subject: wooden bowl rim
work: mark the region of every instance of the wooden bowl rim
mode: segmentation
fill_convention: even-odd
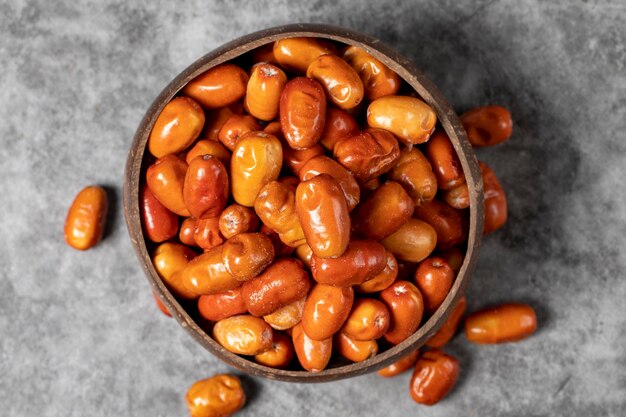
[[[293,382],[324,382],[357,376],[378,370],[391,364],[412,350],[422,346],[440,327],[463,294],[475,265],[482,237],[484,211],[482,178],[476,157],[458,117],[442,94],[426,76],[407,59],[375,38],[350,30],[329,25],[313,24],[293,24],[270,28],[246,35],[221,46],[197,60],[179,74],[166,86],[149,107],[137,130],[129,152],[125,170],[123,204],[126,221],[133,248],[152,288],[180,325],[201,345],[226,363],[246,373],[271,379]],[[470,214],[467,250],[463,264],[447,297],[437,311],[411,336],[401,343],[365,361],[323,370],[316,373],[305,371],[282,370],[261,365],[226,350],[209,336],[187,313],[167,288],[154,268],[144,240],[140,216],[139,197],[140,177],[144,153],[149,135],[156,118],[163,108],[189,81],[210,68],[238,57],[251,50],[276,40],[290,37],[308,37],[323,38],[361,47],[397,73],[436,111],[439,121],[449,137],[460,159],[470,192]]]

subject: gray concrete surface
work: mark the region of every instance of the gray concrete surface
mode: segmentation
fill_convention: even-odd
[[[292,22],[323,22],[343,25],[381,38],[421,65],[460,111],[477,105],[500,104],[512,109],[516,132],[508,144],[478,153],[500,176],[510,199],[510,221],[504,230],[487,238],[468,294],[470,310],[507,300],[531,302],[539,311],[540,331],[524,343],[487,347],[470,345],[459,335],[447,350],[462,360],[462,378],[452,394],[435,408],[414,405],[407,394],[408,374],[386,381],[373,375],[336,383],[305,385],[247,379],[251,399],[241,416],[542,416],[626,416],[626,186],[626,4],[623,0],[603,1],[389,1],[303,2],[262,0],[239,2],[30,1],[6,0],[0,3],[0,274],[0,416],[185,416],[184,393],[192,381],[229,369],[198,346],[177,324],[158,313],[130,246],[120,204],[123,167],[131,137],[146,107],[172,77],[205,52],[235,37],[266,27]],[[78,190],[90,183],[107,184],[119,200],[113,202],[110,233],[100,246],[84,254],[68,249],[62,239],[62,226],[68,205]]]

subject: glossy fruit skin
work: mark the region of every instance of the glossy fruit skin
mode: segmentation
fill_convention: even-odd
[[[236,204],[232,204],[224,209],[219,218],[219,228],[222,235],[228,239],[241,233],[255,232],[259,227],[260,221],[255,212],[251,208]]]
[[[337,181],[343,192],[349,212],[356,207],[360,200],[360,187],[353,175],[345,168],[340,164],[328,157],[323,155],[313,157],[302,166],[299,173],[300,181],[307,181],[321,174],[327,174],[331,176]]]
[[[313,253],[310,247],[305,243],[305,244],[298,246],[295,251],[295,256],[304,264],[305,268],[309,269],[310,271],[310,261],[313,254]]]
[[[89,186],[80,191],[72,203],[68,211],[64,227],[64,235],[66,243],[73,248],[79,250],[87,250],[99,243],[103,235],[108,207],[108,200],[106,192],[102,187],[96,186]]]
[[[367,129],[359,133],[347,136],[337,141],[334,147],[333,152],[334,157],[339,163],[352,172],[358,181],[363,183],[387,172],[394,166],[398,159],[400,152],[398,143],[392,134],[384,130],[378,129]]]
[[[364,183],[360,183],[359,187],[361,191],[361,198],[365,200],[366,199],[379,187],[380,187],[382,183],[380,177],[376,177]]]
[[[251,59],[255,64],[264,62],[272,64],[278,64],[278,61],[275,59],[273,50],[274,44],[272,43],[268,43],[257,48],[251,51],[250,52]]]
[[[143,230],[147,237],[150,241],[159,243],[168,240],[177,234],[178,230],[178,216],[170,211],[157,200],[147,186],[142,185],[140,189],[141,215]]]
[[[430,257],[420,262],[415,274],[415,283],[423,297],[424,304],[426,312],[430,314],[434,313],[444,301],[455,279],[455,274],[451,267],[447,263],[444,259],[436,257]]]
[[[180,273],[180,279],[183,286],[187,293],[191,294],[195,297],[206,294],[215,294],[239,287],[242,284],[228,272],[223,262],[222,249],[222,245],[209,250],[193,259]]]
[[[437,121],[437,116],[434,110],[427,104],[423,101],[415,97],[391,95],[378,98],[370,103],[367,110],[367,122],[370,127],[384,129],[390,132],[406,145],[416,144],[420,144],[428,141],[435,128]]]
[[[224,245],[222,252],[223,256],[223,260],[227,270],[237,279],[241,281],[249,281],[263,272],[274,260],[274,248],[270,239],[265,234],[259,233],[241,233],[229,239]]]
[[[225,374],[212,376],[213,377],[195,382],[189,389],[185,398],[191,417],[227,417],[233,414],[243,407],[246,400],[246,396],[240,381],[237,377]]]
[[[306,370],[312,372],[319,372],[326,368],[332,354],[332,347],[333,343],[331,338],[320,341],[313,340],[306,335],[300,323],[293,327],[292,332],[292,339],[297,357],[301,366]]]
[[[264,127],[263,131],[266,133],[271,134],[275,136],[280,139],[282,138],[282,134],[281,125],[279,121],[274,121],[269,123]]]
[[[179,232],[178,233],[178,237],[181,243],[187,246],[197,246],[194,238],[195,228],[196,219],[192,218],[193,217],[189,217],[184,219],[180,226]]]
[[[378,343],[374,340],[359,341],[342,332],[338,332],[334,337],[333,345],[336,352],[345,358],[353,362],[361,362],[368,359],[377,354],[378,350]]]
[[[355,285],[359,285],[373,278],[382,272],[386,266],[387,260],[385,248],[378,242],[371,240],[354,240],[349,242],[348,246],[343,255],[336,258],[323,258],[319,257],[314,254],[311,258],[311,270],[313,277],[318,283],[340,287],[347,287]]]
[[[514,342],[524,339],[534,333],[537,327],[537,320],[535,310],[530,306],[525,304],[509,303],[479,311],[471,314],[465,319],[465,333],[468,341],[480,344],[492,344]]]
[[[259,230],[260,233],[263,233],[269,237],[274,247],[275,254],[277,258],[282,257],[290,256],[294,251],[294,247],[289,246],[282,242],[280,237],[278,233],[276,233],[269,227],[263,224]]]
[[[254,206],[255,211],[263,223],[278,234],[282,242],[291,247],[296,247],[306,243],[305,236],[296,211],[295,188],[278,181],[272,181],[264,186],[258,194]]]
[[[218,139],[230,152],[234,151],[236,145],[243,135],[249,132],[259,131],[263,129],[261,126],[256,120],[256,119],[249,115],[244,115],[232,114],[225,122],[218,133]]]
[[[194,224],[194,239],[196,246],[206,250],[214,248],[223,244],[224,240],[219,231],[219,217],[211,217],[209,218],[205,218],[197,219]]]
[[[443,196],[443,200],[450,206],[456,209],[462,210],[468,208],[470,204],[470,200],[469,191],[467,183],[462,184],[444,192]]]
[[[414,277],[415,272],[418,266],[418,263],[416,263],[405,261],[398,261],[398,273],[397,280],[404,280],[411,281]]]
[[[299,176],[300,171],[305,164],[310,160],[316,157],[324,155],[324,149],[320,144],[316,144],[308,149],[294,149],[287,145],[283,146],[283,156],[284,158],[283,163],[289,168],[291,172],[297,176]]]
[[[377,188],[355,211],[352,217],[354,230],[361,235],[369,239],[380,240],[394,233],[411,218],[414,210],[414,204],[413,200],[399,183],[390,181]]]
[[[184,202],[183,190],[186,172],[188,167],[187,163],[176,155],[166,155],[158,160],[147,169],[146,176],[146,183],[155,197],[169,210],[180,216],[187,217],[191,215]]]
[[[245,99],[245,106],[249,113],[257,119],[265,121],[270,121],[277,118],[280,98],[284,87],[287,82],[287,77],[283,71],[276,66],[266,62],[262,62],[253,66],[247,86],[247,91]]]
[[[380,300],[387,306],[391,318],[389,327],[384,336],[387,341],[395,345],[405,340],[419,328],[423,314],[424,308],[423,300],[420,292],[415,285],[407,281],[399,280],[380,293]]]
[[[390,286],[395,281],[398,276],[398,263],[393,254],[387,250],[385,251],[386,257],[386,265],[382,272],[381,272],[372,278],[356,286],[355,290],[360,293],[367,293],[365,294],[379,292]]]
[[[297,177],[293,176],[282,176],[277,180],[281,183],[291,188],[295,191],[295,190],[300,182],[300,181]]]
[[[442,251],[438,251],[436,255],[437,256],[445,260],[450,266],[453,270],[456,276],[460,270],[464,261],[465,254],[457,247],[453,247]]]
[[[219,132],[227,120],[234,114],[243,114],[243,107],[239,101],[230,105],[211,110],[206,116],[205,126],[201,135],[201,139],[218,142]]]
[[[456,305],[454,309],[450,314],[447,319],[437,332],[426,341],[425,345],[432,348],[440,348],[446,345],[454,336],[465,311],[467,303],[464,295]]]
[[[321,174],[301,183],[297,187],[295,200],[298,217],[308,244],[315,255],[319,257],[336,257],[342,255],[346,250],[350,236],[350,219],[344,193],[336,180],[328,174]]]
[[[294,356],[295,352],[291,338],[284,334],[276,332],[275,331],[273,339],[272,347],[266,351],[258,354],[255,357],[255,361],[260,364],[271,367],[280,369],[288,367]]]
[[[508,213],[507,200],[506,195],[500,183],[493,170],[484,163],[478,162],[481,170],[483,181],[485,217],[484,222],[484,233],[488,234],[502,227],[506,222]]]
[[[428,160],[418,148],[402,148],[397,164],[388,172],[388,179],[395,181],[401,184],[412,198],[417,206],[434,199],[437,192],[437,179]]]
[[[277,330],[285,330],[290,329],[301,322],[302,313],[306,297],[304,297],[278,309],[270,314],[263,316],[263,319],[273,328]]]
[[[316,284],[312,289],[305,302],[302,314],[302,327],[307,336],[314,340],[321,341],[332,337],[336,332],[340,330],[350,313],[354,299],[354,290],[350,287],[343,288],[320,284]]]
[[[228,174],[224,165],[217,157],[210,155],[203,155],[195,158],[191,161],[186,172],[183,189],[183,197],[185,205],[193,217],[200,218],[204,216],[209,217],[215,217],[219,216],[226,204],[229,194],[229,183]]]
[[[375,299],[369,298],[361,298],[355,300],[351,311],[340,332],[347,334],[352,339],[358,341],[365,341],[378,339],[386,333],[390,323],[390,314],[384,303]]]
[[[261,132],[249,132],[243,136],[237,144],[231,160],[231,180],[232,196],[237,203],[248,207],[252,207],[259,192],[266,184],[278,178],[281,170],[283,157],[280,141],[274,136]]]
[[[147,146],[150,153],[158,158],[183,151],[191,145],[199,136],[203,128],[205,121],[205,114],[201,107],[193,99],[186,97],[175,97],[163,109],[156,120],[149,137]]]
[[[362,80],[353,68],[346,61],[335,55],[328,54],[317,57],[309,66],[306,73],[307,77],[317,80],[324,88],[326,95],[331,102],[338,107],[344,109],[351,109],[360,104],[364,96],[364,88]]]
[[[193,147],[186,153],[185,159],[188,164],[196,157],[204,155],[213,155],[227,167],[230,165],[231,153],[224,145],[216,141],[215,141],[205,139],[197,141]]]
[[[327,107],[327,110],[324,129],[319,142],[322,146],[328,150],[332,151],[336,142],[345,136],[357,133],[361,128],[354,118],[345,110],[333,107]]]
[[[243,297],[249,312],[256,317],[265,316],[302,298],[307,295],[311,286],[311,281],[299,260],[292,258],[281,258],[277,260],[260,275],[253,279],[244,283],[242,290]]]
[[[180,273],[196,255],[191,249],[177,243],[170,242],[166,242],[159,245],[152,255],[152,262],[156,271],[169,289],[178,297],[189,299],[194,298],[196,294],[186,290],[180,278]]]
[[[419,349],[416,349],[387,367],[382,369],[377,372],[381,377],[390,378],[401,374],[409,369],[413,368],[417,361],[420,354]]]
[[[256,355],[265,351],[271,348],[273,339],[273,330],[267,323],[260,318],[245,314],[234,316],[218,321],[213,328],[213,338],[221,345],[230,352],[242,355]]]
[[[291,80],[286,84],[280,99],[279,112],[282,133],[288,144],[295,149],[303,149],[310,148],[318,142],[324,129],[326,113],[326,99],[323,88],[317,81],[307,78],[299,77]]]
[[[197,304],[199,313],[204,319],[212,321],[218,321],[232,316],[246,313],[247,311],[241,292],[241,287],[214,294],[200,296]]]
[[[342,58],[357,72],[363,83],[366,97],[368,101],[372,101],[384,96],[396,94],[401,86],[402,80],[395,72],[361,48],[354,46],[349,46],[343,53]]]
[[[461,121],[467,133],[468,138],[474,147],[481,147],[497,145],[509,139],[512,133],[512,121],[510,113],[506,108],[499,106],[484,106],[472,109],[464,113],[460,117]]]
[[[424,352],[417,362],[411,378],[409,391],[412,398],[415,402],[425,405],[434,405],[444,398],[452,389],[457,381],[460,370],[459,360],[437,349]]]
[[[466,182],[461,163],[451,142],[445,131],[438,129],[426,144],[425,153],[431,165],[433,171],[437,179],[439,189],[444,190],[449,190],[458,186]]]
[[[273,54],[280,66],[288,71],[305,74],[309,66],[315,59],[321,55],[336,53],[336,48],[329,42],[321,39],[309,38],[288,38],[279,40],[274,43]]]
[[[462,217],[459,212],[439,200],[435,199],[427,203],[425,203],[415,208],[414,216],[432,226],[436,232],[437,238],[437,250],[446,250],[464,241],[467,237],[464,230]]]
[[[384,247],[393,254],[397,260],[412,262],[420,262],[431,254],[435,248],[437,243],[437,234],[435,229],[427,223],[418,219],[410,219],[396,231],[396,232],[381,241]]]
[[[153,297],[157,306],[162,313],[168,317],[172,317],[171,314],[167,308],[160,299],[154,291],[152,292],[153,296]]]
[[[241,99],[245,94],[249,76],[242,68],[232,64],[221,64],[206,71],[189,82],[182,90],[183,94],[192,98],[205,108],[209,109],[213,109],[229,105]]]

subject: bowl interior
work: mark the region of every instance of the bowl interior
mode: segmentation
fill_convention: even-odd
[[[372,372],[389,365],[410,351],[422,345],[444,322],[452,308],[463,294],[478,254],[483,229],[482,180],[476,158],[458,118],[443,96],[427,77],[409,61],[390,48],[371,37],[345,29],[326,25],[298,24],[268,29],[241,37],[220,47],[204,56],[189,66],[164,88],[148,109],[137,131],[128,156],[124,184],[124,210],[131,240],[142,267],[153,289],[181,326],[195,338],[201,345],[227,363],[249,374],[280,380],[299,382],[320,382],[345,378]],[[211,68],[227,61],[236,60],[248,52],[266,44],[288,37],[310,37],[323,38],[362,48],[392,69],[436,111],[440,124],[448,135],[461,161],[470,193],[469,224],[469,233],[464,261],[449,293],[441,306],[411,337],[363,362],[355,363],[335,363],[325,370],[315,373],[299,370],[282,370],[264,366],[229,352],[212,339],[206,331],[207,327],[194,319],[165,286],[152,264],[150,254],[143,236],[139,204],[139,189],[150,155],[145,152],[147,141],[154,122],[165,105],[193,78]]]

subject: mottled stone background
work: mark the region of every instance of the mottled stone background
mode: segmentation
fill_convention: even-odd
[[[539,314],[540,330],[523,343],[497,346],[473,346],[459,335],[447,350],[462,360],[462,376],[452,395],[434,408],[414,405],[407,393],[409,374],[388,381],[372,375],[319,386],[248,379],[251,400],[241,416],[409,416],[520,416],[626,416],[626,185],[626,4],[623,0],[603,1],[361,1],[169,1],[4,1],[0,5],[0,293],[0,414],[4,416],[185,416],[184,393],[192,381],[229,369],[202,349],[174,322],[158,312],[130,245],[121,209],[121,186],[124,163],[131,138],[148,104],[173,76],[206,52],[231,39],[259,29],[292,22],[323,22],[341,25],[373,35],[398,48],[426,71],[460,112],[483,103],[510,107],[516,125],[511,142],[478,154],[496,170],[509,196],[510,222],[501,232],[487,238],[468,295],[470,311],[494,303],[512,300],[533,303]],[[69,249],[63,242],[62,227],[68,204],[81,187],[93,183],[106,185],[114,195],[109,233],[102,245],[84,254]]]

